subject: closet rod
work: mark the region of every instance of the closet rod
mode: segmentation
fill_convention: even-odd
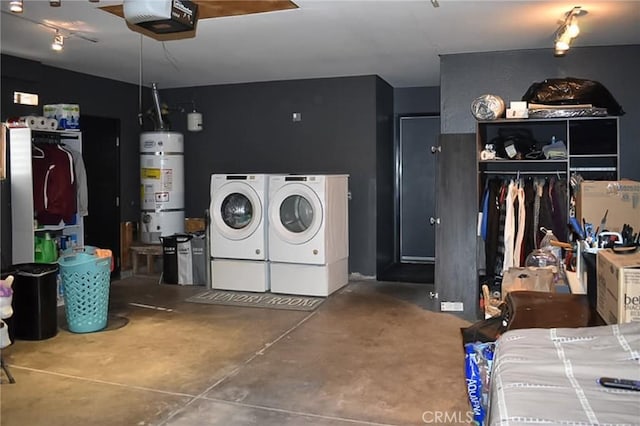
[[[50,135],[46,135],[34,134],[32,137],[32,143],[38,144],[65,144],[62,140],[59,135],[55,134]]]
[[[567,174],[567,171],[482,171],[483,174],[506,175],[552,175]]]

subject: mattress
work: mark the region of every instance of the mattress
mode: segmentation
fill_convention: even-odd
[[[640,392],[603,387],[596,381],[601,377],[608,377],[640,380],[640,322],[626,324],[579,328],[531,329],[512,330],[505,333],[497,340],[491,376],[488,425],[566,424],[571,425],[640,425]]]

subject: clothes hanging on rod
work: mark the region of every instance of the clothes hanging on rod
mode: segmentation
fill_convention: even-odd
[[[535,241],[535,228],[534,223],[536,219],[534,214],[535,192],[534,186],[537,178],[528,178],[524,180],[524,193],[526,217],[522,248],[521,259],[521,266],[525,266],[526,257],[536,248]]]
[[[40,224],[49,225],[57,225],[61,222],[68,224],[75,224],[75,214],[77,210],[76,199],[77,199],[75,174],[72,154],[60,144],[38,143],[37,148],[44,153],[44,157],[32,157],[33,183],[34,209],[34,216]]]
[[[516,235],[514,247],[514,261],[513,266],[518,267],[523,266],[523,245],[525,230],[526,215],[524,186],[523,182],[519,181],[518,180],[517,185],[516,199],[517,203],[516,226]]]
[[[67,150],[73,155],[73,163],[76,180],[77,200],[77,209],[80,216],[88,216],[88,190],[86,170],[82,155],[80,152],[67,148]]]
[[[511,180],[508,184],[506,202],[506,214],[504,232],[504,238],[505,250],[502,270],[505,271],[514,266],[514,251],[516,227],[516,213],[514,205],[517,199],[517,187],[515,181]]]
[[[45,154],[43,150],[38,147],[34,144],[32,144],[32,158],[37,158],[41,159],[45,157]]]
[[[555,172],[545,172],[546,176],[525,175],[513,180],[513,172],[488,178],[482,198],[483,216],[481,226],[484,243],[486,274],[490,276],[502,276],[503,272],[512,267],[525,266],[526,257],[538,246],[543,236],[538,230],[543,226],[554,231],[559,238],[566,239],[568,214],[567,207],[567,184],[565,180],[558,179]]]

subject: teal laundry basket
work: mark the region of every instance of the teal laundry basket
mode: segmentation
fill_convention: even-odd
[[[103,329],[107,326],[108,307],[110,284],[110,271],[111,259],[107,257],[100,257],[84,252],[80,252],[75,254],[65,255],[58,260],[61,280],[64,290],[65,311],[67,323],[70,331],[77,333],[85,333],[98,331]]]

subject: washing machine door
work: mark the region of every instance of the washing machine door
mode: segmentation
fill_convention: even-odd
[[[324,213],[322,204],[317,194],[312,188],[300,183],[291,183],[285,185],[276,192],[270,202],[270,226],[283,241],[292,244],[303,244],[315,237],[322,225]]]
[[[224,185],[219,189],[215,191],[211,205],[212,225],[218,233],[231,240],[242,240],[251,236],[259,226],[263,218],[263,208],[261,200],[255,190],[249,184],[238,182],[231,182]]]

